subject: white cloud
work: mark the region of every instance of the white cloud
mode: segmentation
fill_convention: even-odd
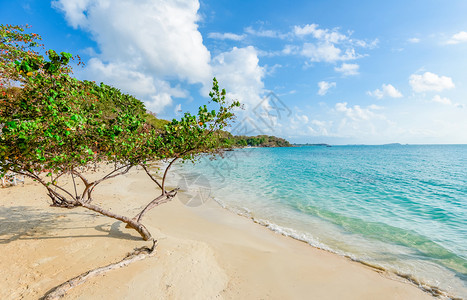
[[[335,67],[334,70],[338,72],[344,74],[342,75],[347,76],[358,75],[359,74],[358,69],[359,71],[359,65],[357,64],[352,64],[344,63],[339,67]]]
[[[146,105],[149,110],[156,113],[160,113],[166,106],[168,106],[172,105],[172,97],[173,95],[166,93],[157,93],[156,95],[150,96],[150,100],[146,101]]]
[[[390,84],[383,84],[381,89],[377,89],[372,92],[370,91],[367,93],[371,96],[373,96],[377,98],[378,99],[382,99],[383,97],[400,98],[403,96],[400,91],[398,91],[395,87]]]
[[[312,136],[330,136],[330,134],[328,130],[332,125],[332,121],[326,122],[327,121],[312,120],[310,125],[308,127],[307,125],[308,133]]]
[[[64,12],[68,22],[72,27],[76,29],[80,26],[82,26],[87,23],[87,16],[86,11],[92,4],[92,0],[82,0],[70,1],[58,0],[56,1],[52,1],[52,7],[58,8]]]
[[[354,49],[347,49],[343,54],[341,49],[337,48],[334,44],[325,42],[327,43],[321,43],[317,44],[307,43],[304,44],[301,53],[302,55],[310,59],[311,62],[328,62],[332,63],[333,62],[340,61],[353,60],[359,57],[356,54]]]
[[[305,67],[311,66],[311,63],[316,63],[323,62],[332,63],[355,60],[365,56],[356,52],[355,48],[367,48],[371,49],[376,47],[379,41],[376,39],[368,42],[363,40],[355,39],[351,38],[351,31],[346,34],[340,32],[339,28],[327,29],[318,28],[318,24],[309,24],[302,26],[294,26],[291,32],[285,34],[274,30],[256,30],[251,27],[247,27],[244,31],[248,34],[258,36],[285,39],[289,41],[296,41],[297,36],[300,42],[304,41],[302,45],[294,44],[287,44],[282,50],[270,51],[259,51],[259,55],[269,57],[285,55],[301,55],[309,59],[305,63]],[[355,69],[344,72],[348,75],[354,75],[359,73]]]
[[[374,116],[374,114],[370,109],[366,109],[362,108],[358,105],[352,106],[354,107],[349,107],[347,106],[347,102],[344,102],[340,103],[336,103],[335,107],[335,111],[343,113],[349,118],[353,120],[367,120]]]
[[[126,63],[104,63],[98,58],[91,58],[86,65],[86,75],[91,77],[97,81],[101,81],[111,85],[115,85],[126,91],[136,92],[139,94],[152,94],[156,92],[155,84],[153,78],[141,72],[127,69]]]
[[[295,54],[299,52],[299,47],[294,45],[285,45],[284,49],[280,52],[285,55]]]
[[[419,38],[413,37],[415,38],[409,38],[407,41],[411,43],[419,43],[421,40]]]
[[[303,114],[297,114],[287,121],[286,132],[288,135],[299,136],[321,136],[325,137],[330,136],[329,130],[332,126],[333,122],[331,121],[322,121],[314,119],[310,120],[308,116]]]
[[[367,107],[371,110],[381,110],[385,108],[383,107],[378,105],[372,104]]]
[[[318,29],[318,24],[308,24],[302,27],[296,25],[293,30],[296,36],[302,36],[311,35],[315,38],[330,43],[338,43],[345,40],[348,40],[348,36],[345,35],[338,32],[337,29],[330,30],[328,29]]]
[[[212,75],[210,64],[210,53],[203,44],[203,40],[197,26],[199,4],[198,0],[178,1],[161,1],[115,0],[111,2],[107,0],[58,0],[52,2],[55,7],[63,12],[68,23],[75,28],[79,27],[89,32],[97,44],[101,54],[92,58],[82,72],[83,77],[101,78],[121,88],[125,91],[136,95],[146,102],[149,108],[159,112],[172,103],[172,98],[180,96],[180,89],[171,87],[167,80],[174,80],[185,81],[191,84],[197,83],[208,84]]]
[[[310,35],[315,38],[323,42],[334,44],[346,43],[349,44],[364,48],[374,48],[378,45],[379,41],[377,38],[369,42],[363,40],[357,39],[351,39],[351,32],[348,35],[340,33],[338,28],[330,29],[319,29],[319,24],[308,24],[303,26],[294,26],[293,33],[297,36],[302,38]]]
[[[349,39],[350,43],[355,44],[355,45],[363,48],[367,48],[372,49],[377,47],[379,43],[379,39],[375,38],[377,39],[371,40],[373,41],[368,42],[361,40],[357,40]]]
[[[299,36],[302,36],[314,33],[316,30],[318,26],[317,24],[308,24],[302,27],[298,26],[294,26],[294,33]]]
[[[373,48],[377,46],[378,40],[376,39],[370,42],[351,38],[351,32],[344,34],[340,32],[338,28],[330,29],[319,29],[317,24],[308,24],[303,26],[294,26],[292,33],[295,36],[305,40],[300,54],[310,59],[309,62],[322,62],[335,63],[341,61],[345,61],[354,60],[366,56],[357,53],[355,48]],[[315,41],[311,42],[308,37],[315,39]]]
[[[258,30],[252,28],[252,27],[248,27],[244,29],[246,33],[254,36],[262,37],[275,38],[284,39],[288,37],[288,34],[281,33],[277,31],[273,30],[266,30],[262,29]]]
[[[227,40],[231,40],[238,41],[242,40],[246,37],[244,34],[240,35],[232,33],[226,33],[212,32],[208,34],[208,37],[214,39]]]
[[[310,120],[306,123],[300,123],[295,115],[295,122],[284,120],[286,135],[298,142],[307,142],[312,141],[333,144],[383,144],[396,142],[413,144],[448,143],[466,143],[467,118],[465,118],[467,107],[464,103],[456,103],[452,98],[452,105],[447,104],[447,100],[442,100],[445,104],[420,105],[420,101],[397,101],[386,107],[375,105],[355,105],[342,101],[330,107],[325,103],[320,104],[321,110],[314,107],[302,107],[299,114],[305,114]],[[432,101],[433,96],[429,96],[428,101]],[[308,137],[319,137],[319,139],[311,139]]]
[[[322,81],[318,82],[318,84],[319,89],[318,94],[319,95],[323,96],[326,95],[329,89],[336,86],[336,82],[331,82]]]
[[[302,50],[301,54],[304,56],[309,58],[311,62],[319,62],[323,61],[328,62],[334,62],[340,59],[341,51],[338,47],[337,49],[333,44],[323,44],[318,46],[314,44],[309,43],[305,43]]]
[[[333,110],[334,112],[336,126],[330,129],[332,135],[346,138],[350,138],[355,141],[363,141],[367,140],[375,141],[383,138],[383,140],[388,138],[386,135],[388,130],[393,127],[393,123],[383,114],[376,111],[384,109],[381,106],[372,105],[365,107],[358,105],[349,106],[347,102],[336,103],[336,104]]]
[[[460,32],[455,34],[445,43],[450,44],[456,44],[460,43],[467,42],[467,33],[466,31],[462,31]]]
[[[436,74],[430,72],[426,72],[422,75],[412,74],[409,79],[409,82],[412,88],[416,92],[437,91],[439,92],[445,89],[450,89],[455,87],[454,83],[453,83],[451,78],[446,76],[439,76]]]
[[[309,122],[309,118],[305,115],[301,115],[297,114],[296,117],[299,122],[301,122],[302,125],[307,123]]]
[[[97,81],[101,81],[119,88],[130,93],[140,99],[144,100],[147,108],[155,113],[159,113],[167,106],[172,105],[172,98],[180,98],[188,96],[188,92],[178,86],[172,87],[168,82],[151,77],[151,76],[141,72],[129,70],[126,64],[110,63],[105,64],[99,58],[91,58],[85,70],[87,76],[91,77]]]
[[[213,58],[212,68],[213,67],[214,74],[222,85],[228,91],[232,91],[227,96],[232,99],[235,99],[247,105],[257,105],[261,100],[260,96],[263,92],[264,86],[263,79],[265,75],[265,68],[258,65],[259,61],[257,52],[255,48],[251,46],[243,48],[234,47],[231,51],[222,53]]]
[[[444,97],[442,97],[439,95],[435,95],[432,100],[434,102],[435,102],[446,105],[452,105],[452,101],[448,98]]]

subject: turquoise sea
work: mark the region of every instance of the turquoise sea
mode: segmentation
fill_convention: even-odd
[[[426,285],[436,287],[458,297],[467,298],[467,145],[386,145],[382,146],[319,146],[284,148],[246,148],[227,152],[223,159],[203,159],[195,165],[184,163],[177,171],[185,177],[202,178],[195,183],[203,187],[204,193],[208,188],[209,196],[228,209],[251,218],[274,231],[299,239],[313,245],[387,270]]]

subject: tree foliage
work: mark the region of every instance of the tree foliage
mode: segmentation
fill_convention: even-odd
[[[39,182],[46,188],[53,205],[65,207],[81,206],[128,223],[141,234],[144,239],[150,239],[150,234],[142,224],[128,222],[128,218],[114,214],[91,203],[93,189],[103,181],[124,173],[143,159],[144,154],[142,145],[149,130],[144,121],[145,111],[144,104],[135,98],[107,85],[78,80],[70,76],[71,69],[69,65],[72,55],[63,52],[59,54],[52,50],[46,51],[47,57],[25,48],[20,42],[29,41],[28,46],[35,46],[30,36],[39,37],[23,33],[22,27],[1,27],[0,35],[9,37],[1,46],[9,50],[2,53],[1,65],[2,77],[8,85],[2,88],[0,118],[1,129],[0,142],[0,164],[1,172],[11,171],[25,175]],[[99,162],[111,163],[113,167],[111,171],[101,178],[90,181],[84,173]],[[78,190],[75,179],[83,183]],[[63,184],[67,181],[73,183],[67,186]],[[16,30],[14,34],[10,33],[12,29]]]
[[[8,86],[13,81],[23,81],[25,78],[24,73],[18,72],[16,63],[24,63],[26,74],[34,68],[36,60],[40,58],[39,54],[35,49],[41,45],[39,42],[42,38],[34,33],[26,33],[25,31],[28,27],[12,25],[0,25],[0,87]]]
[[[199,154],[219,152],[225,145],[218,136],[220,131],[234,119],[233,109],[241,105],[237,102],[228,103],[225,98],[226,92],[220,89],[215,78],[210,98],[217,109],[208,110],[206,105],[201,106],[195,116],[187,112],[181,119],[163,123],[147,113],[143,103],[137,99],[103,83],[99,85],[89,81],[81,81],[71,76],[70,60],[74,57],[68,53],[49,50],[44,57],[34,50],[40,39],[38,35],[25,33],[24,28],[17,26],[0,26],[1,43],[0,64],[1,79],[0,99],[0,173],[11,171],[22,174],[34,179],[45,187],[53,205],[68,208],[80,206],[119,220],[138,231],[145,240],[152,237],[141,221],[143,214],[153,207],[174,197],[177,190],[165,191],[165,180],[167,173],[175,160],[194,160]],[[97,185],[104,181],[125,173],[135,165],[141,165],[161,190],[161,195],[152,201],[137,217],[130,219],[93,204],[93,192]],[[160,184],[147,167],[148,162],[161,159],[170,160]],[[111,171],[101,178],[90,180],[88,173],[97,163],[112,165]],[[78,188],[77,180],[82,183]]]

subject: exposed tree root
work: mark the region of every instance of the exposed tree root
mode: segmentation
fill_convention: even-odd
[[[86,272],[63,283],[49,290],[40,300],[47,300],[58,299],[62,297],[71,289],[84,283],[89,279],[115,269],[121,268],[126,266],[134,262],[145,259],[153,254],[157,245],[157,241],[153,239],[153,244],[151,248],[147,247],[136,248],[133,252],[128,254],[125,258],[120,261],[116,263],[110,264],[106,266],[97,268]]]

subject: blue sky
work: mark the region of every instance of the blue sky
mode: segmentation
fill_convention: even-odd
[[[231,98],[241,100],[245,107],[232,131],[238,133],[277,135],[299,143],[365,144],[402,143],[467,143],[467,58],[467,1],[460,0],[442,1],[245,1],[79,0],[28,0],[8,1],[0,0],[0,23],[30,24],[33,32],[42,34],[46,48],[79,54],[87,66],[75,70],[76,77],[111,84],[142,99],[149,108],[163,118],[170,119],[185,111],[195,111],[197,106],[206,102],[212,77],[216,76]]]

